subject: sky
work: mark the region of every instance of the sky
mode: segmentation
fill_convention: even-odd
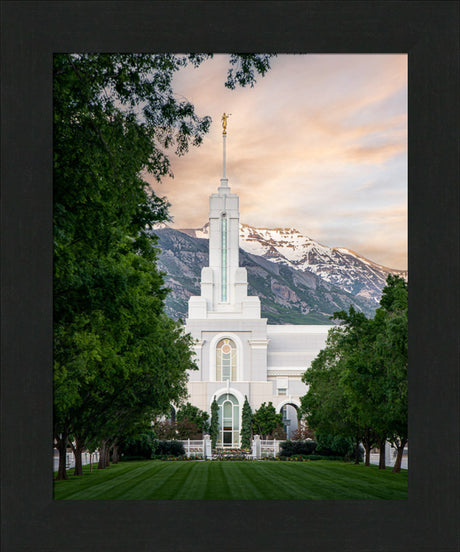
[[[232,191],[240,196],[240,221],[251,226],[269,228],[292,227],[324,245],[348,248],[373,261],[393,269],[407,269],[407,55],[350,54],[280,55],[271,60],[271,68],[264,78],[259,77],[254,87],[229,90],[224,87],[229,57],[220,53],[197,69],[187,68],[178,72],[173,81],[173,92],[190,100],[199,116],[211,115],[213,122],[200,147],[193,148],[183,157],[171,156],[173,176],[153,185],[156,193],[169,199],[174,228],[199,228],[208,221],[208,196],[216,191],[222,176],[222,112],[230,113],[227,126],[227,175]]]

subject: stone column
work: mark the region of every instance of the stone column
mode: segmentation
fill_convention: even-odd
[[[252,444],[252,454],[254,459],[260,459],[261,457],[261,442],[260,437],[259,435],[255,435]]]
[[[211,445],[212,445],[210,437],[211,436],[207,434],[205,435],[204,436],[204,454],[203,454],[205,461],[208,457],[209,459],[212,455],[212,449]]]

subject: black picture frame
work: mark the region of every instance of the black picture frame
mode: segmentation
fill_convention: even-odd
[[[1,199],[2,341],[2,549],[8,551],[72,551],[231,550],[426,551],[453,552],[458,547],[459,473],[459,431],[458,341],[459,332],[458,71],[458,40],[459,6],[457,2],[429,1],[343,2],[329,1],[188,1],[5,1],[1,3],[2,131],[2,195]],[[52,499],[52,151],[52,56],[54,52],[121,51],[332,53],[408,53],[409,67],[409,423],[410,434],[409,499],[400,501],[56,501]]]

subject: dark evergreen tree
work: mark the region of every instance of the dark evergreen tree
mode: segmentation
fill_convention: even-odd
[[[245,400],[242,411],[242,417],[241,440],[241,446],[246,449],[251,448],[252,424],[252,410],[248,401],[247,396],[245,396]]]
[[[215,398],[214,399],[211,406],[210,438],[211,437],[212,448],[216,448],[217,441],[219,428],[219,407]]]

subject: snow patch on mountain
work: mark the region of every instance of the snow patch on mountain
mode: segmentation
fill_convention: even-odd
[[[312,273],[354,295],[372,300],[378,303],[387,277],[389,273],[407,278],[407,271],[391,269],[375,263],[348,249],[342,247],[336,248],[323,245],[304,235],[295,229],[287,228],[257,228],[240,223],[240,247],[248,253],[265,258],[273,262],[289,266],[299,271]],[[191,236],[204,239],[209,239],[209,223],[198,229],[186,229],[181,231]]]

